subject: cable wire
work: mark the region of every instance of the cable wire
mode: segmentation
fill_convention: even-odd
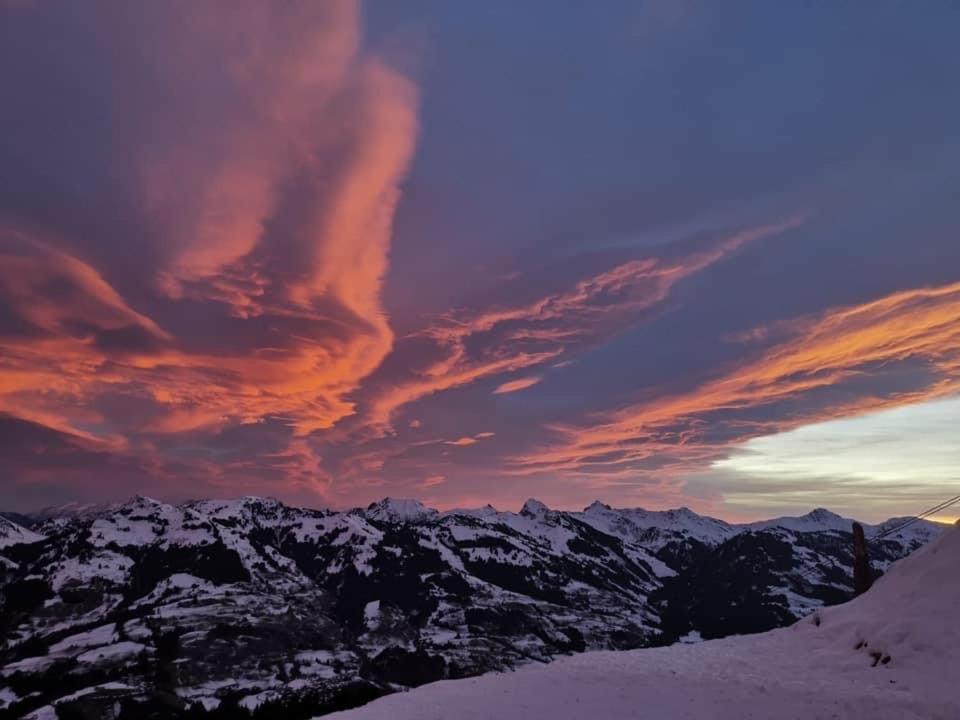
[[[898,525],[886,529],[869,540],[873,541],[878,541],[901,530],[918,521],[943,510],[955,504],[960,503],[960,494],[942,502],[937,505],[930,508]]]

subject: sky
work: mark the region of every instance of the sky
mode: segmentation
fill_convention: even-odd
[[[417,498],[439,508],[492,504],[509,510],[533,496],[556,508],[580,508],[597,499],[615,506],[687,507],[734,521],[794,513],[822,506],[869,520],[914,513],[960,492],[960,475],[960,169],[960,8],[954,3],[558,2],[258,2],[72,3],[8,0],[0,10],[0,507],[18,511],[67,502],[107,502],[142,493],[167,500],[264,494],[307,506],[346,508],[388,496]]]

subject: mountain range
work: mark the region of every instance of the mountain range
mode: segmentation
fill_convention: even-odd
[[[393,691],[440,679],[464,677],[594,649],[628,649],[764,631],[791,623],[821,607],[852,597],[851,521],[821,508],[808,514],[737,526],[686,510],[615,509],[598,502],[578,512],[555,511],[532,499],[517,513],[485,508],[439,512],[412,500],[387,499],[347,512],[294,508],[271,499],[203,500],[174,506],[140,496],[123,505],[55,507],[36,514],[0,516],[0,717],[306,717],[358,704]],[[876,573],[943,532],[943,525],[894,519],[865,528]]]
[[[957,720],[960,716],[960,694],[956,689],[960,655],[960,575],[956,571],[960,554],[960,527],[948,530],[916,552],[898,562],[865,593],[847,603],[818,610],[787,628],[702,642],[616,652],[582,652],[544,664],[532,663],[509,673],[490,673],[479,677],[435,683],[384,697],[361,707],[326,717],[337,720],[519,720],[542,718],[557,720],[652,718],[675,720],[742,720],[746,718],[786,720]]]

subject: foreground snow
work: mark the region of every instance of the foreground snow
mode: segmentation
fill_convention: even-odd
[[[365,707],[326,717],[361,720],[388,720],[445,718],[518,720],[592,718],[651,718],[732,720],[778,718],[782,720],[821,718],[884,720],[954,720],[960,717],[960,696],[956,686],[960,670],[960,531],[958,527],[894,566],[868,594],[846,605],[825,609],[789,628],[760,635],[630,652],[594,652],[566,658],[548,665],[528,666],[512,673],[435,683],[411,692],[388,696]]]

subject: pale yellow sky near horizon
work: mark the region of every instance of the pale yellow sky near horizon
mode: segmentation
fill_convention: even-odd
[[[732,480],[723,495],[727,506],[745,511],[767,512],[778,507],[815,504],[858,517],[876,520],[895,515],[914,515],[960,493],[960,397],[951,397],[869,413],[858,417],[826,421],[747,441],[729,456],[713,463],[712,470]],[[943,522],[955,522],[960,515],[960,502],[931,518]]]

